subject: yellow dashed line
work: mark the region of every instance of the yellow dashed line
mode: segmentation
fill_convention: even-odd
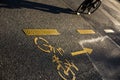
[[[25,34],[30,36],[37,35],[60,35],[60,33],[55,29],[24,29],[22,30],[26,33]]]
[[[95,34],[95,31],[91,30],[76,30],[81,34]]]

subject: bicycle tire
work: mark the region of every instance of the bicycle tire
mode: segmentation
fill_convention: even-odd
[[[79,13],[83,13],[85,12],[81,9],[84,4],[84,2],[78,7],[79,8],[75,11]]]
[[[88,12],[87,10],[86,12],[81,9],[83,5],[84,6],[85,6],[84,1],[78,8],[76,11],[76,12],[86,14],[88,14]],[[99,1],[95,3],[97,3],[97,4],[95,8],[93,8],[95,9],[91,11],[90,9],[90,13],[94,13],[100,6],[101,5],[101,1]],[[88,10],[88,7],[86,5],[86,9]],[[92,7],[91,6],[91,8],[92,8]]]
[[[95,3],[97,3],[97,4],[94,10],[92,11],[90,11],[90,13],[94,13],[100,6],[101,5],[101,1],[99,1]]]

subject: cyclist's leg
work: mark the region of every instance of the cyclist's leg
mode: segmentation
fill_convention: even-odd
[[[82,13],[86,10],[88,3],[89,5],[90,0],[84,0],[82,4],[78,7],[77,11],[78,15],[81,11]],[[80,11],[80,12],[79,13],[79,11]]]
[[[96,3],[102,0],[95,0],[93,3],[93,8],[96,8],[97,4]]]
[[[77,12],[77,15],[81,15],[79,14],[84,12],[86,8],[85,9],[86,1],[87,0],[83,1],[82,5],[81,3],[80,6],[78,8],[76,12]]]
[[[90,16],[91,13],[90,11],[92,7],[93,6],[89,6],[88,9],[88,13]]]
[[[92,4],[94,0],[87,0],[87,5],[86,9],[88,10],[88,14],[91,14],[90,9],[91,11],[92,5]]]
[[[84,0],[82,4],[81,4],[77,10],[77,15],[79,15],[81,11],[83,13],[87,10],[91,11],[90,10],[89,5],[92,5],[90,4],[94,1],[92,0]],[[89,9],[88,10],[88,8],[89,8]],[[79,13],[79,11],[80,11],[80,12]]]
[[[91,8],[89,8],[89,13],[87,14],[90,14],[90,11],[92,13],[98,9],[101,4],[101,0],[96,0],[91,4]],[[92,10],[91,11],[91,9],[92,9]]]

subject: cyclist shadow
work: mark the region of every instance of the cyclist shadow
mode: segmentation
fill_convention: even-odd
[[[40,3],[34,2],[23,0],[0,0],[0,8],[8,8],[12,9],[19,8],[17,9],[25,8],[39,10],[52,13],[56,14],[63,13],[73,14],[75,12],[71,10],[72,9],[66,8],[56,7],[56,6],[44,4]]]

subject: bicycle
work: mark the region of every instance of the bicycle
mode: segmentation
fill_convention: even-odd
[[[91,2],[87,0],[85,0],[78,8],[76,12],[77,12],[77,15],[80,15],[80,13],[87,14],[91,14],[95,12],[100,6],[102,2],[102,0],[94,0]]]

